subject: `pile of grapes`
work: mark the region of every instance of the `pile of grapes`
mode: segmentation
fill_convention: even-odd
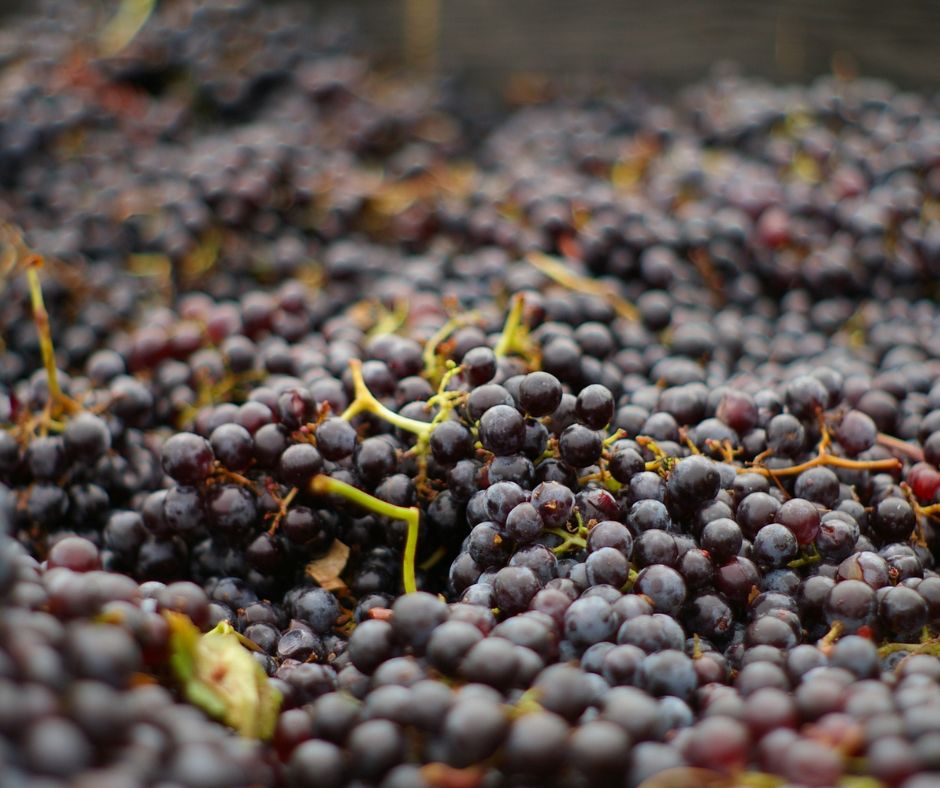
[[[124,3],[110,20],[97,4],[57,0],[0,32],[0,783],[10,787],[232,786],[494,788],[501,786],[831,786],[927,788],[940,782],[940,101],[869,80],[828,77],[808,87],[775,87],[723,72],[663,103],[642,92],[534,101],[487,113],[456,89],[381,72],[353,52],[351,34],[300,7],[254,0],[186,0]]]

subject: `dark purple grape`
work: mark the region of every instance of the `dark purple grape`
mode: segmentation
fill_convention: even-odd
[[[700,455],[693,455],[678,462],[670,471],[666,485],[670,505],[680,511],[687,511],[695,505],[714,498],[720,487],[720,476],[714,462]]]
[[[477,627],[469,623],[462,621],[452,620],[438,626],[431,632],[427,645],[426,653],[429,660],[437,669],[447,674],[454,674],[464,655],[477,643],[484,637]]]
[[[699,540],[701,547],[714,557],[717,562],[721,563],[738,554],[743,542],[743,536],[740,528],[736,522],[728,518],[718,518],[707,523],[703,529]]]
[[[915,514],[909,503],[905,499],[894,497],[888,497],[881,501],[874,512],[873,525],[877,535],[887,542],[902,542],[907,540],[913,532],[916,524]]]
[[[206,439],[192,433],[178,433],[170,438],[164,445],[162,452],[163,469],[169,476],[182,485],[200,485],[212,471],[214,457],[211,446]]]
[[[489,383],[473,388],[468,397],[466,406],[468,418],[472,421],[478,421],[486,411],[498,405],[503,405],[515,409],[515,401],[512,396],[503,386],[496,383]]]
[[[602,447],[602,439],[600,434],[579,424],[572,424],[561,433],[558,444],[560,456],[563,461],[576,468],[585,467],[594,463],[600,458]]]
[[[524,417],[513,407],[505,405],[496,405],[487,410],[480,418],[479,427],[479,437],[484,449],[499,456],[503,456],[520,452],[524,446],[526,430]]]
[[[544,525],[541,516],[533,504],[529,502],[523,502],[516,505],[509,514],[505,522],[504,529],[507,536],[512,540],[518,543],[525,544],[533,541],[541,535]]]
[[[503,750],[507,769],[513,774],[549,777],[563,765],[570,726],[559,716],[549,711],[537,711],[517,718],[512,723]]]
[[[575,502],[575,496],[569,488],[557,482],[549,481],[539,485],[532,491],[531,500],[546,527],[551,528],[558,528],[565,525],[573,513]]]
[[[577,647],[582,649],[599,642],[610,639],[616,630],[617,620],[609,603],[597,596],[582,598],[571,603],[564,615],[564,627],[565,637]]]
[[[795,535],[786,527],[777,523],[771,523],[760,529],[754,538],[753,545],[753,559],[761,567],[774,569],[784,567],[799,556],[799,545]]]
[[[503,481],[491,485],[485,492],[485,502],[486,512],[490,520],[501,526],[505,524],[509,515],[514,508],[525,501],[529,497],[527,492],[515,482]]]
[[[698,684],[698,680],[691,659],[680,651],[669,649],[645,656],[639,668],[637,680],[640,687],[656,697],[673,696],[685,700],[691,697]]]
[[[758,408],[753,398],[747,393],[728,388],[723,394],[715,412],[716,417],[740,434],[744,434],[757,427],[758,417]]]
[[[830,626],[837,621],[841,622],[847,634],[852,634],[864,627],[874,625],[877,609],[877,604],[874,590],[867,584],[859,580],[849,579],[838,583],[833,586],[826,597],[823,608],[826,619]]]
[[[504,567],[497,572],[493,582],[496,604],[503,615],[512,615],[527,609],[531,600],[540,588],[540,584],[538,579],[531,569],[524,567]]]
[[[434,459],[443,465],[451,465],[471,455],[473,448],[473,440],[469,430],[457,421],[446,421],[438,425],[432,432],[429,443]]]
[[[775,520],[792,531],[800,545],[804,545],[812,543],[818,535],[820,522],[820,515],[818,509],[812,502],[799,498],[794,498],[780,505],[775,514]]]
[[[879,598],[879,620],[882,625],[883,630],[891,633],[899,640],[903,641],[911,636],[915,642],[927,620],[927,605],[922,596],[912,589],[899,586],[886,589],[886,593]]]
[[[323,459],[319,451],[312,445],[308,443],[298,443],[287,447],[282,453],[277,463],[277,478],[283,483],[290,486],[301,487],[309,483],[313,476],[319,473],[323,466]]]
[[[798,498],[805,499],[827,508],[833,507],[837,502],[840,491],[840,482],[835,473],[829,468],[818,466],[807,470],[797,476],[794,486],[794,495]]]
[[[315,419],[317,414],[317,404],[313,396],[308,390],[301,388],[292,388],[280,394],[276,403],[276,412],[281,423],[290,430],[295,430]]]
[[[650,599],[656,613],[666,613],[676,617],[685,601],[687,592],[685,583],[682,577],[674,568],[660,564],[653,564],[642,569],[637,576],[634,586],[634,591]]]
[[[634,543],[633,558],[636,566],[643,567],[655,564],[661,564],[673,567],[678,559],[678,547],[674,536],[664,531],[657,529],[652,529],[639,534]]]
[[[609,424],[614,414],[614,398],[606,387],[599,384],[592,384],[581,390],[576,399],[576,413],[579,420],[591,430],[601,430]]]
[[[633,546],[633,539],[628,529],[621,523],[614,521],[601,521],[592,527],[589,532],[587,541],[588,550],[592,552],[607,547],[611,547],[620,551],[627,558],[631,557]]]
[[[317,447],[323,457],[330,461],[337,461],[352,455],[356,447],[356,433],[353,427],[345,420],[331,416],[318,425],[315,432],[317,443]]]
[[[213,487],[206,496],[206,513],[212,528],[221,535],[233,538],[248,531],[255,525],[259,513],[256,499],[251,491],[242,486],[233,484],[226,484]]]
[[[496,374],[497,366],[497,358],[490,348],[483,346],[478,346],[466,352],[460,362],[463,369],[463,374],[472,387],[480,386],[492,380]]]
[[[81,413],[68,421],[62,435],[65,450],[67,455],[74,461],[85,463],[92,463],[102,456],[111,448],[112,437],[106,422],[101,418],[90,413]],[[31,456],[27,451],[27,457]]]
[[[398,462],[395,449],[389,441],[383,437],[370,437],[362,441],[356,448],[354,459],[355,468],[360,477],[371,486],[375,485],[383,478],[395,472]]]
[[[814,377],[804,375],[793,379],[788,385],[786,391],[786,406],[798,419],[810,421],[828,405],[829,395],[822,383]]]
[[[601,547],[590,553],[585,562],[588,582],[593,586],[605,584],[620,588],[626,583],[629,575],[630,567],[626,556],[620,551],[613,547]]]
[[[558,379],[553,375],[546,372],[536,371],[526,375],[520,383],[520,404],[522,408],[529,416],[538,417],[551,415],[558,407],[562,398],[562,388]]]
[[[419,654],[423,653],[434,629],[447,620],[447,605],[435,596],[422,592],[415,592],[398,598],[392,608],[392,628],[397,640]]]
[[[774,456],[780,457],[793,458],[803,451],[805,443],[805,430],[798,418],[790,414],[780,414],[771,418],[766,427],[766,435],[767,447],[772,451]]]
[[[254,458],[254,447],[251,435],[245,428],[233,423],[217,426],[211,433],[210,442],[214,455],[224,467],[231,471],[240,472],[248,468]]]
[[[745,602],[753,589],[758,586],[760,577],[759,573],[753,562],[746,558],[739,556],[735,556],[726,563],[720,566],[716,573],[716,588],[734,603],[741,604]]]

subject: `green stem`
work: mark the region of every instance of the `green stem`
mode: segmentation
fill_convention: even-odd
[[[116,13],[101,31],[98,37],[98,41],[100,52],[104,57],[112,57],[121,52],[133,39],[140,31],[150,17],[156,4],[156,0],[122,0]]]
[[[27,269],[27,274],[34,321],[38,332],[43,363],[47,373],[50,398],[54,401],[58,401],[62,395],[58,380],[54,350],[49,323],[48,313],[45,307],[41,286],[37,270],[42,264],[42,259],[34,255]]]
[[[27,273],[33,318],[38,334],[43,364],[46,371],[49,391],[49,414],[54,419],[64,412],[68,414],[77,412],[80,408],[73,400],[63,394],[59,383],[55,355],[48,314],[44,302],[38,270],[43,264],[43,257],[34,254],[27,260]]]
[[[628,578],[621,590],[624,593],[628,593],[632,590],[637,578],[639,573],[631,566],[629,571]]]
[[[561,544],[551,549],[556,554],[562,554],[567,552],[573,548],[582,549],[587,548],[586,539],[578,533],[572,533],[560,528],[547,528],[543,530],[564,540]]]
[[[425,377],[434,384],[440,374],[440,361],[437,354],[438,347],[458,328],[472,323],[478,319],[478,315],[472,312],[454,317],[447,321],[425,344],[422,355],[423,359]]]
[[[421,421],[403,416],[386,407],[370,392],[365,383],[361,372],[362,362],[357,359],[352,359],[349,363],[353,379],[355,396],[353,401],[345,411],[341,414],[341,418],[347,421],[364,412],[372,413],[396,427],[419,436],[429,436],[432,427],[431,423]]]
[[[935,656],[940,656],[940,637],[930,637],[929,633],[921,643],[886,643],[879,648],[879,656],[883,657],[895,652],[902,651],[908,651],[912,654],[931,654]]]
[[[629,302],[612,289],[610,284],[576,273],[560,260],[538,251],[532,251],[523,258],[531,265],[557,283],[570,290],[598,297],[606,301],[612,306],[619,316],[631,321],[639,320],[639,315],[636,308]]]
[[[516,293],[512,299],[512,305],[506,319],[499,341],[494,349],[496,357],[504,357],[517,348],[518,342],[517,335],[522,325],[522,317],[525,304],[524,296],[520,293]]]
[[[310,492],[316,495],[336,494],[376,514],[405,522],[407,527],[402,569],[404,590],[407,594],[417,591],[415,568],[420,517],[419,507],[402,507],[383,501],[368,493],[342,481],[319,473],[309,483]]]
[[[815,546],[812,544],[805,548],[801,557],[792,561],[787,564],[788,568],[795,569],[805,566],[817,563],[822,560],[822,558]]]
[[[458,392],[447,392],[446,387],[454,377],[463,371],[463,365],[456,365],[452,360],[447,360],[448,368],[441,380],[436,394],[428,402],[432,402],[439,398],[446,398],[448,394]]]

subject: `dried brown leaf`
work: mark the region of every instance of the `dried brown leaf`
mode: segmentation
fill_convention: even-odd
[[[338,539],[335,539],[327,553],[323,556],[308,563],[306,567],[306,574],[318,583],[322,588],[333,591],[345,589],[346,585],[340,577],[346,566],[350,552],[350,548]]]

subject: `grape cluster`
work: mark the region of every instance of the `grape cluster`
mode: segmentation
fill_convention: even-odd
[[[430,786],[863,785],[920,788],[940,782],[940,316],[933,294],[940,263],[940,105],[873,80],[825,78],[805,88],[776,88],[721,72],[663,104],[639,93],[535,103],[484,116],[460,90],[380,75],[366,59],[350,55],[350,33],[288,3],[181,1],[103,19],[97,7],[56,2],[10,27],[11,54],[0,91],[0,772],[9,785]]]

